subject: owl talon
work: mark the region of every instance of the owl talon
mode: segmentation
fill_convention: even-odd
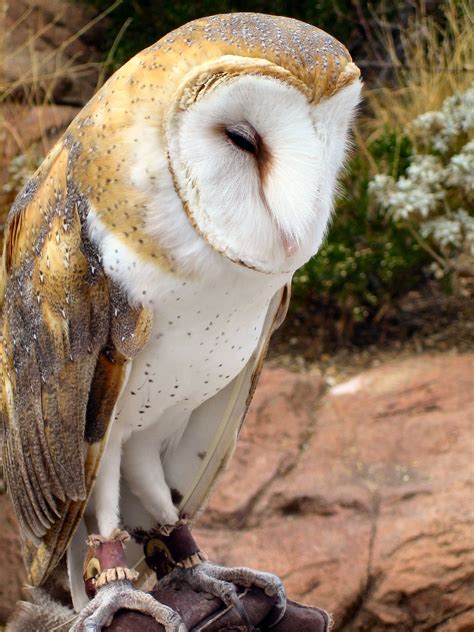
[[[244,567],[228,568],[205,562],[190,568],[183,568],[177,567],[166,576],[159,581],[160,588],[168,587],[182,583],[188,584],[192,589],[209,593],[219,598],[227,605],[234,607],[249,631],[253,629],[247,613],[238,596],[235,585],[249,587],[253,585],[264,590],[265,594],[276,597],[276,602],[271,614],[271,618],[268,622],[268,627],[272,627],[280,621],[286,610],[286,594],[281,580],[276,576],[270,573],[256,571]]]
[[[80,613],[70,632],[99,632],[111,623],[116,612],[121,609],[127,609],[141,612],[148,615],[164,626],[166,632],[188,632],[179,615],[170,608],[160,603],[147,593],[136,589],[127,581],[116,581],[100,588],[95,596]]]
[[[248,632],[252,632],[252,626],[247,612],[245,608],[238,597],[237,593],[233,593],[230,598],[232,604],[235,609],[246,626]]]

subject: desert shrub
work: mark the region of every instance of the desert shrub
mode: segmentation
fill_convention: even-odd
[[[30,179],[41,162],[41,157],[28,155],[24,153],[15,156],[7,165],[8,177],[8,181],[1,187],[3,192],[17,194]]]
[[[398,225],[405,226],[417,237],[420,244],[434,259],[435,271],[439,277],[457,270],[459,257],[463,257],[463,271],[466,258],[471,258],[472,270],[474,275],[474,83],[467,91],[446,98],[440,110],[427,112],[417,117],[409,127],[416,144],[405,174],[397,178],[385,173],[376,175],[369,184],[369,191],[375,200]]]
[[[327,239],[317,256],[296,274],[294,287],[297,306],[308,301],[316,302],[333,311],[343,324],[342,334],[350,334],[356,323],[380,318],[396,297],[416,287],[426,278],[433,275],[444,282],[444,288],[451,289],[452,274],[474,275],[474,84],[466,92],[447,97],[439,110],[421,114],[406,127],[406,135],[386,129],[384,133],[365,147],[365,153],[353,156],[343,181],[343,191],[336,205],[335,218]]]

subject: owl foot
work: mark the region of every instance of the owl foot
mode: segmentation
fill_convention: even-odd
[[[252,629],[248,615],[239,598],[236,585],[246,587],[255,586],[262,589],[269,596],[274,596],[276,601],[270,621],[266,620],[266,627],[271,627],[280,621],[286,611],[286,594],[281,580],[273,574],[255,571],[244,567],[227,568],[207,562],[205,556],[196,543],[188,527],[185,519],[181,519],[177,524],[159,526],[146,533],[134,533],[135,539],[144,543],[145,560],[149,567],[155,571],[160,588],[179,586],[184,582],[197,592],[207,592],[220,599],[229,607],[233,606],[240,616],[249,631]]]
[[[237,567],[229,568],[207,562],[203,562],[191,568],[176,567],[166,576],[159,581],[160,588],[170,587],[186,583],[194,590],[209,593],[219,598],[228,606],[233,606],[239,614],[249,631],[252,629],[247,613],[239,598],[236,585],[246,587],[255,586],[264,590],[267,595],[276,597],[276,603],[274,607],[274,615],[266,627],[271,627],[279,622],[285,613],[286,607],[286,594],[281,580],[276,576],[270,573],[260,572],[244,567]]]
[[[153,618],[165,628],[166,632],[188,632],[186,627],[177,613],[167,606],[158,602],[148,593],[136,589],[127,581],[114,581],[105,585],[97,591],[96,595],[81,611],[70,632],[99,632],[104,628],[110,625],[116,612],[121,609],[128,609],[144,613]]]

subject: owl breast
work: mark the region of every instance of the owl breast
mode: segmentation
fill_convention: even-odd
[[[155,307],[154,326],[148,345],[133,363],[127,384],[118,403],[115,426],[122,434],[122,440],[126,441],[130,434],[156,424],[157,439],[160,443],[182,429],[193,410],[228,384],[244,367],[258,343],[270,300],[285,280],[260,273],[255,279],[247,272],[229,276],[212,283],[183,281],[178,280],[164,291]]]

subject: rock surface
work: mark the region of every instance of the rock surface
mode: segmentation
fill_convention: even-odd
[[[454,356],[421,356],[370,370],[332,389],[316,404],[321,385],[318,379],[273,368],[265,372],[232,463],[195,533],[212,559],[228,565],[244,564],[280,574],[292,599],[317,604],[333,613],[336,630],[427,630],[467,632],[474,629],[474,496],[472,490],[474,467],[474,444],[471,425],[474,418],[474,355]]]
[[[283,578],[291,599],[314,604],[333,612],[336,630],[471,632],[474,627],[474,499],[472,489],[474,450],[472,423],[474,416],[474,355],[416,357],[365,371],[355,378],[327,390],[319,377],[272,368],[265,369],[232,463],[194,533],[211,559],[224,564],[243,564],[275,572]],[[4,616],[13,604],[21,579],[18,540],[11,514],[2,497],[4,522],[0,564],[2,593],[0,614]]]

